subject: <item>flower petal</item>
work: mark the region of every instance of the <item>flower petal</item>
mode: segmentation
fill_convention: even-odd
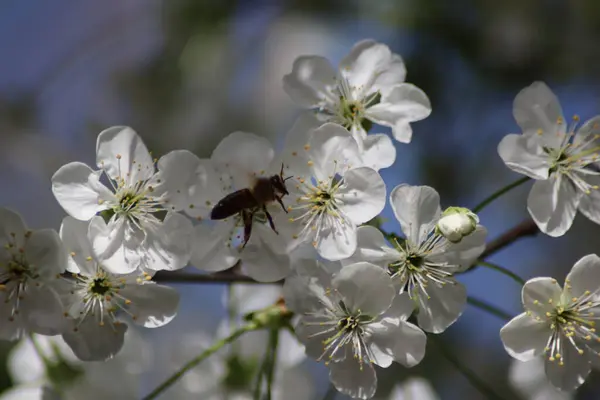
[[[472,265],[475,260],[482,254],[486,246],[487,229],[479,224],[473,233],[467,236],[457,243],[450,243],[442,254],[436,256],[435,258],[442,260],[450,265],[456,265],[457,267],[455,271],[463,271]]]
[[[357,139],[362,141],[362,158],[364,166],[372,168],[377,171],[392,166],[396,158],[396,149],[391,140],[390,137],[384,134],[370,134],[364,139]]]
[[[352,311],[361,310],[361,313],[374,317],[388,310],[394,299],[396,292],[392,281],[388,274],[381,268],[366,262],[361,262],[343,267],[340,271],[332,280],[332,285],[343,298],[347,308]]]
[[[418,296],[419,301],[417,319],[419,327],[427,332],[436,333],[440,333],[444,331],[458,319],[464,310],[467,297],[465,288],[461,283],[457,282],[453,284],[447,284],[440,286],[433,284],[427,286],[427,291],[429,298],[423,295]]]
[[[357,228],[357,247],[355,253],[350,257],[341,261],[346,265],[362,261],[366,261],[372,263],[385,269],[389,263],[400,258],[398,251],[390,247],[379,229],[372,226],[364,225]]]
[[[330,380],[338,391],[355,399],[369,399],[374,396],[377,388],[377,377],[373,366],[369,363],[365,362],[361,365],[358,361],[352,357],[346,357],[343,361],[337,362],[333,362],[329,364],[330,374]]]
[[[416,326],[410,323],[393,318],[384,318],[379,322],[373,323],[368,325],[367,330],[370,347],[375,357],[375,363],[382,367],[386,368],[390,366],[393,360],[407,367],[412,367],[420,363],[425,354],[426,342],[426,336],[424,332]]]
[[[321,257],[331,261],[341,260],[350,256],[356,251],[356,226],[349,220],[345,220],[341,221],[339,217],[327,214],[323,214],[319,229],[318,227],[316,232],[310,231],[307,236],[302,238],[303,241],[313,241],[313,244]]]
[[[174,289],[166,286],[149,283],[144,284],[138,284],[128,285],[119,291],[120,296],[132,302],[128,306],[128,310],[134,318],[134,322],[147,328],[154,328],[163,326],[170,322],[177,314],[180,297],[178,292]]]
[[[546,319],[546,312],[553,310],[555,304],[559,304],[563,290],[555,279],[546,277],[537,277],[527,281],[523,287],[522,292],[522,302],[525,309],[532,312],[533,314]]]
[[[299,340],[305,347],[306,355],[313,359],[317,360],[321,358],[325,351],[325,347],[323,343],[323,340],[327,339],[328,335],[322,334],[327,328],[319,325],[320,322],[327,323],[326,319],[311,317],[301,317],[298,322],[295,328],[295,332]]]
[[[385,96],[396,85],[404,82],[406,77],[406,69],[402,57],[397,54],[392,54],[390,61],[386,68],[378,74],[373,83],[373,90],[379,90]]]
[[[563,346],[562,354],[564,365],[560,365],[557,359],[553,362],[547,359],[545,363],[545,370],[547,378],[554,387],[564,391],[573,391],[583,384],[590,372],[591,368],[587,354],[579,354],[575,348],[568,342]]]
[[[231,232],[235,229],[233,220],[226,222],[218,222],[213,227],[200,224],[194,227],[192,242],[190,262],[193,266],[201,270],[213,272],[225,270],[233,266],[239,259],[239,252],[231,243]]]
[[[277,352],[277,362],[280,366],[281,369],[287,369],[295,366],[301,363],[306,357],[304,346],[300,344],[293,333],[289,330],[284,329],[279,331],[279,341],[278,339],[279,346]]]
[[[336,100],[332,90],[336,85],[336,72],[326,58],[319,56],[301,56],[294,61],[291,73],[284,76],[283,81],[283,88],[288,95],[300,106],[306,108],[313,108],[318,106],[326,99],[332,102]]]
[[[186,266],[190,259],[191,247],[191,238],[193,230],[191,222],[183,215],[176,213],[168,213],[163,222],[146,226],[144,226],[146,235],[143,245],[143,264],[145,268],[155,271],[162,270],[167,270],[171,271],[180,269]]]
[[[545,152],[543,148],[542,143],[536,135],[527,135],[509,134],[504,137],[498,145],[498,153],[506,165],[514,171],[525,175],[535,179],[548,179],[550,166],[549,157]]]
[[[565,177],[559,175],[553,176],[547,180],[540,180],[535,182],[529,194],[527,202],[529,213],[534,220],[541,231],[551,236],[556,237],[561,236],[569,230],[574,220],[581,197],[583,193],[577,191],[571,182]]]
[[[439,217],[441,212],[439,195],[433,188],[426,186],[419,186],[399,185],[393,189],[390,195],[390,202],[396,218],[400,223],[402,230],[407,238],[415,243],[422,243],[421,236],[428,234],[433,224]]]
[[[141,244],[141,238],[137,238],[133,236],[130,228],[127,223],[121,219],[117,220],[113,219],[106,224],[102,217],[94,217],[90,222],[88,230],[88,236],[92,244],[94,252],[102,263],[103,268],[112,273],[119,274],[127,274],[133,272],[140,266],[141,260],[141,253],[138,251]]]
[[[37,272],[45,279],[54,279],[57,274],[64,272],[67,264],[67,254],[57,232],[52,229],[43,229],[33,231],[25,244],[24,249],[27,260],[31,267],[37,268]]]
[[[193,217],[209,217],[213,205],[223,198],[231,189],[230,183],[223,181],[215,169],[211,160],[200,159],[192,153],[186,150],[175,150],[160,158],[157,165],[162,183],[162,188],[166,193],[166,199],[171,211],[183,210],[187,214]]]
[[[107,209],[107,205],[102,203],[115,197],[113,193],[100,182],[100,177],[103,171],[94,171],[88,166],[82,163],[76,162],[72,162],[61,167],[52,177],[52,190],[55,197],[63,209],[70,215],[81,220],[89,220],[101,210]]]
[[[274,157],[274,151],[271,144],[266,138],[251,133],[236,131],[225,137],[217,146],[212,153],[211,160],[216,163],[216,166],[224,166],[227,170],[232,175],[234,186],[238,189],[250,187],[254,184],[256,177],[264,176],[269,169],[271,163]]]
[[[110,359],[120,351],[123,345],[125,332],[127,331],[127,325],[122,323],[111,326],[107,324],[100,326],[96,320],[92,317],[87,317],[78,326],[77,331],[63,334],[63,338],[79,359],[83,361],[102,361]]]
[[[514,358],[520,361],[528,361],[543,354],[551,333],[549,325],[545,322],[538,321],[525,313],[522,313],[517,316],[507,323],[500,331],[500,337],[507,352]]]
[[[28,229],[20,214],[6,208],[0,208],[0,238],[3,246],[9,243],[13,243],[15,246],[22,247],[25,242],[25,235]]]
[[[584,295],[585,292],[594,293],[599,291],[600,287],[600,257],[594,254],[589,254],[577,261],[567,276],[566,281],[570,287],[569,291],[572,296],[577,297]]]
[[[285,142],[281,157],[284,163],[292,172],[295,177],[302,177],[309,178],[312,173],[312,169],[308,164],[309,158],[309,154],[307,150],[312,134],[324,132],[318,129],[322,124],[315,116],[313,112],[305,112],[299,116],[285,136]]]
[[[141,138],[132,128],[124,126],[114,126],[103,131],[98,135],[96,148],[97,158],[97,165],[100,169],[104,169],[110,178],[114,180],[123,179],[131,185],[141,181],[145,181],[151,178],[155,174],[154,162],[147,148]]]
[[[592,186],[592,187],[589,193],[584,192],[582,196],[579,204],[578,209],[583,215],[596,224],[600,224],[600,190],[592,188],[595,187],[600,187],[600,177],[596,176],[585,176],[587,177],[582,177],[586,182]]]
[[[383,210],[386,200],[386,188],[383,180],[377,171],[367,167],[361,167],[352,169],[346,172],[343,178],[343,182],[336,195],[336,200],[341,201],[340,211],[356,225],[361,224],[370,220],[376,216]]]
[[[387,45],[370,40],[362,40],[354,45],[349,54],[343,58],[339,65],[339,69],[341,73],[347,80],[350,87],[355,91],[358,96],[364,95],[375,91],[372,86],[381,73],[389,71],[393,61],[397,63],[397,58],[392,58],[392,53]],[[391,72],[401,72],[396,64]],[[385,83],[385,76],[382,83]],[[397,77],[391,81],[399,79]],[[405,77],[401,76],[402,80]]]
[[[383,126],[389,126],[393,128],[400,123],[404,124],[421,120],[430,115],[432,109],[429,99],[423,91],[414,85],[406,83],[402,83],[391,88],[388,93],[382,96],[381,102],[366,109],[365,114],[367,118]],[[405,142],[406,138],[398,137],[394,134],[397,140]]]
[[[537,81],[519,92],[514,101],[513,106],[513,114],[517,123],[522,129],[525,134],[538,134],[538,129],[542,130],[542,137],[545,145],[554,148],[558,147],[564,138],[565,124],[558,125],[557,121],[563,118],[562,112],[559,101],[549,88],[542,82]]]
[[[93,246],[88,238],[88,232],[89,222],[77,220],[69,215],[63,219],[60,229],[60,237],[65,247],[67,254],[70,254],[67,260],[66,271],[73,273],[82,273],[90,276],[95,274],[96,262],[88,261],[88,257],[94,258]]]
[[[321,263],[314,260],[304,260],[301,268],[304,275],[294,274],[286,278],[283,287],[283,294],[287,307],[294,312],[299,314],[310,313],[314,311],[321,310],[324,306],[333,307],[329,298],[326,294],[326,288],[331,287],[331,275],[324,268]],[[295,269],[298,273],[298,268]]]
[[[66,330],[68,321],[64,316],[64,311],[63,306],[56,292],[48,284],[40,287],[30,284],[27,291],[20,300],[20,308],[21,318],[25,321],[28,331],[49,336],[60,334]]]
[[[258,223],[254,223],[253,232],[250,240],[241,253],[241,258],[244,271],[252,278],[260,282],[276,282],[286,277],[291,271],[290,260],[288,255],[284,254],[287,247],[285,243],[278,244],[279,235],[274,234],[270,227]]]
[[[337,174],[344,174],[342,168],[347,165],[362,166],[362,161],[356,140],[350,135],[348,131],[339,125],[332,123],[327,123],[314,130],[309,141],[307,153],[309,162],[312,167],[313,175],[317,180],[329,181],[331,177]]]
[[[392,304],[385,314],[384,314],[386,318],[392,318],[405,321],[414,313],[416,306],[415,300],[411,299],[407,292],[401,294],[397,294]]]

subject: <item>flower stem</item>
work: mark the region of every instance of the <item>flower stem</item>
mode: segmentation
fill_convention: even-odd
[[[276,329],[271,329],[269,339],[269,345],[270,353],[268,357],[268,363],[266,367],[265,373],[267,381],[267,393],[266,400],[271,400],[272,396],[272,388],[274,376],[277,352],[279,337],[279,328],[274,328]]]
[[[478,261],[477,264],[497,271],[509,277],[521,285],[525,285],[525,280],[516,274],[509,270],[496,264],[485,261]]]
[[[530,178],[526,176],[502,188],[494,193],[474,207],[472,210],[474,213],[478,213],[480,211],[493,201],[509,191],[514,188],[528,181]]]
[[[505,321],[512,319],[512,316],[508,313],[485,301],[469,296],[467,299],[467,303],[471,305],[487,312]]]
[[[241,327],[228,336],[216,342],[202,353],[190,361],[174,374],[156,388],[148,395],[143,398],[143,400],[149,400],[157,398],[159,395],[171,386],[187,372],[191,369],[195,367],[208,357],[213,354],[226,345],[233,342],[245,333],[256,330],[260,328],[258,324],[252,322]]]
[[[481,392],[487,399],[504,400],[502,396],[498,395],[489,385],[480,378],[468,367],[462,364],[458,358],[446,348],[438,337],[433,340],[442,354],[458,371],[462,373],[465,378],[471,383],[471,385]],[[433,335],[428,335],[429,338],[433,338]]]

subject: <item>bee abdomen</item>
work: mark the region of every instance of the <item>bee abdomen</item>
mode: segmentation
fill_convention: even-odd
[[[219,220],[227,218],[238,213],[244,209],[258,206],[258,204],[252,193],[249,189],[242,189],[228,195],[218,202],[211,211],[211,220]]]

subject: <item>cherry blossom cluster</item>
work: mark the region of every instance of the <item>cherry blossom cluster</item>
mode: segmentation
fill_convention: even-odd
[[[282,376],[307,355],[329,367],[330,381],[338,391],[358,399],[372,399],[377,389],[376,365],[387,369],[394,361],[408,368],[417,365],[425,355],[427,335],[442,333],[460,317],[467,301],[467,289],[454,277],[474,266],[485,249],[487,232],[474,211],[458,206],[441,207],[440,195],[430,186],[399,185],[389,191],[378,170],[392,166],[397,155],[393,141],[385,134],[371,132],[376,125],[390,127],[394,140],[408,144],[412,138],[411,123],[426,118],[432,110],[425,92],[407,82],[403,60],[385,45],[369,40],[357,43],[336,69],[321,56],[300,56],[282,81],[285,92],[305,110],[285,136],[284,145],[277,150],[265,137],[238,131],[225,136],[208,158],[200,158],[186,150],[176,150],[155,159],[137,133],[130,127],[118,126],[103,130],[97,138],[95,167],[74,161],[60,168],[52,177],[52,192],[67,214],[58,232],[49,229],[29,230],[18,213],[0,208],[0,237],[4,250],[0,266],[0,338],[11,340],[30,334],[63,337],[57,343],[72,352],[74,359],[86,361],[108,360],[122,351],[129,323],[148,328],[162,327],[176,316],[180,299],[175,289],[153,282],[156,271],[177,271],[189,265],[213,273],[239,266],[245,275],[261,283],[283,282],[284,305],[292,314],[296,337],[279,337],[287,343],[277,376]],[[577,210],[600,224],[599,116],[579,126],[579,117],[566,124],[555,95],[541,82],[524,89],[514,101],[514,116],[524,133],[505,136],[497,150],[508,167],[535,180],[526,206],[539,229],[550,236],[561,236],[570,228]],[[508,323],[499,334],[509,354],[522,362],[544,355],[548,380],[558,389],[573,390],[583,382],[600,351],[600,337],[593,326],[600,315],[600,258],[592,254],[579,260],[561,288],[553,278],[531,278],[522,289],[525,312]],[[388,199],[402,234],[387,233],[370,223],[382,212]],[[208,365],[227,365],[240,362],[236,353],[229,353]],[[198,386],[192,392],[206,397],[216,386]],[[198,376],[195,382],[225,382],[226,377],[207,380]],[[285,388],[275,386],[274,393],[286,393]]]

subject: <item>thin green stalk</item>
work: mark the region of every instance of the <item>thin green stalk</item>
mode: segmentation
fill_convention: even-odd
[[[509,277],[521,285],[525,285],[525,280],[516,274],[509,270],[503,267],[496,264],[485,261],[478,260],[477,264],[497,271]]]
[[[267,367],[265,373],[267,380],[267,395],[266,399],[271,400],[272,396],[272,388],[274,377],[275,367],[277,355],[277,351],[279,338],[279,328],[271,329],[269,340],[269,347],[271,351],[270,355],[269,355]]]
[[[481,392],[487,399],[500,400],[504,400],[502,396],[498,395],[495,390],[479,377],[468,367],[462,364],[460,360],[451,352],[445,347],[439,339],[435,338],[434,341],[441,353],[458,371],[462,373],[465,378],[469,381],[471,385]],[[428,335],[430,339],[434,335]]]
[[[185,374],[186,372],[195,367],[203,361],[226,345],[232,343],[245,333],[259,329],[259,327],[255,322],[251,322],[246,325],[239,328],[227,337],[216,342],[202,353],[183,366],[180,370],[175,373],[151,392],[150,394],[143,398],[143,400],[149,400],[157,398],[159,395],[171,386]]]
[[[528,177],[524,177],[512,183],[497,191],[481,202],[472,209],[473,213],[477,213],[498,198],[512,189],[526,182],[531,178]]]
[[[467,303],[473,306],[483,310],[505,321],[507,321],[513,318],[510,314],[485,301],[472,297],[467,297]]]
[[[264,357],[261,364],[258,372],[256,378],[253,395],[253,400],[262,400],[263,378],[266,374],[268,363],[269,358],[271,355],[271,348],[272,347],[268,346]]]

